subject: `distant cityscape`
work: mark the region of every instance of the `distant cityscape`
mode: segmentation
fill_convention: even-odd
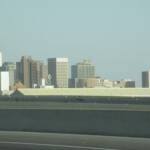
[[[1,51],[0,53],[0,87],[1,93],[6,93],[10,91],[13,91],[19,88],[135,88],[136,84],[134,80],[129,79],[115,80],[110,80],[102,77],[96,74],[96,68],[94,64],[92,64],[91,60],[86,60],[86,59],[73,65],[69,69],[69,59],[67,58],[48,58],[47,60],[47,64],[46,64],[42,61],[38,60],[34,60],[31,56],[22,56],[19,62],[7,62],[3,61],[3,56]],[[145,88],[149,88],[150,86],[150,71],[145,71],[143,72],[142,73],[142,87]],[[71,69],[71,77],[69,77],[69,72]]]

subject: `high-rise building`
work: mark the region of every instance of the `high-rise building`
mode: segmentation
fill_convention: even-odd
[[[32,71],[33,62],[31,57],[29,56],[22,56],[21,59],[21,61],[16,63],[16,77],[17,81],[19,81],[27,88],[32,87],[31,77],[32,79],[33,77],[33,73],[31,72],[34,72],[34,68]]]
[[[34,60],[30,57],[23,56],[21,59],[21,61],[16,63],[16,75],[17,81],[19,81],[27,88],[40,87],[42,82],[43,74],[43,67],[44,69],[43,65],[45,65],[40,61]]]
[[[16,81],[18,82],[22,82],[23,80],[23,74],[21,62],[16,62]]]
[[[150,71],[146,71],[142,72],[142,87],[145,88],[150,88]]]
[[[94,78],[95,76],[95,66],[90,62],[92,61],[87,60],[83,60],[83,62],[80,62],[75,65],[72,65],[71,70],[71,78],[73,79],[77,78],[81,79],[88,78]]]
[[[33,60],[32,59],[30,66],[30,78],[31,76],[30,81],[31,85],[29,86],[34,87],[40,87],[42,83],[43,76],[44,72],[43,74],[44,70],[44,65],[41,61]]]
[[[2,68],[3,71],[8,71],[9,73],[9,80],[10,88],[13,89],[14,84],[16,80],[16,63],[10,62],[4,62]]]
[[[43,68],[41,68],[42,72],[42,78],[46,80],[48,79],[48,66],[44,64],[43,63],[41,67]]]
[[[39,86],[38,85],[38,73],[37,69],[38,65],[37,67],[37,61],[33,60],[31,60],[30,63],[30,86],[31,88]]]
[[[40,68],[40,72],[41,78],[40,82],[41,80],[40,85],[41,87],[45,87],[48,83],[48,66],[43,63],[41,63]]]
[[[21,71],[22,77],[22,82],[24,85],[24,86],[28,88],[31,87],[30,78],[31,73],[29,72],[31,71],[30,67],[30,63],[32,59],[29,55],[29,57],[25,56],[22,56],[21,61],[21,67],[22,71],[21,69],[22,73]]]
[[[90,62],[92,61],[87,60],[83,60],[83,61],[71,66],[71,79],[68,81],[70,81],[69,84],[70,87],[74,87],[87,88],[91,87],[91,88],[96,86],[97,82],[97,80],[95,76],[95,66]]]
[[[48,61],[48,71],[49,77],[51,78],[51,82],[53,86],[54,84],[54,87],[59,88],[67,88],[68,86],[68,58],[49,58]]]
[[[37,83],[39,87],[40,87],[42,83],[42,79],[45,79],[46,82],[48,75],[48,70],[47,65],[46,65],[41,61],[37,61]]]

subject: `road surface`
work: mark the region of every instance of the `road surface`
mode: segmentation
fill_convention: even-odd
[[[103,136],[86,135],[68,134],[64,134],[46,133],[42,133],[22,132],[7,132],[1,131],[0,134],[0,150],[149,150],[150,148],[150,139],[146,138],[133,138],[123,137]]]

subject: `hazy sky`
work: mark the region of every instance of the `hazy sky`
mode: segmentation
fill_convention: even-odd
[[[130,78],[140,82],[140,75],[142,70],[150,69],[150,0],[0,0],[0,48],[5,56],[5,59],[14,61],[19,60],[21,55],[32,55],[33,57],[45,60],[49,57],[58,57],[67,56],[70,60],[70,65],[85,58],[91,59],[96,66],[97,70],[97,74],[107,78],[113,79]]]

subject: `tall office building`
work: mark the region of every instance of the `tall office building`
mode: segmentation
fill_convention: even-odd
[[[22,82],[24,85],[24,86],[28,88],[31,87],[30,78],[30,73],[31,75],[30,71],[31,71],[30,67],[30,63],[32,59],[29,55],[29,57],[25,56],[22,56],[21,61],[21,67],[22,71],[21,69],[22,73],[21,71],[22,78]]]
[[[94,78],[95,76],[95,66],[90,62],[92,61],[87,60],[83,60],[83,62],[80,62],[75,65],[72,65],[71,70],[71,78],[73,79],[77,78],[81,79],[90,78]]]
[[[32,84],[31,79],[33,75],[32,76],[32,72],[34,72],[34,68],[33,70],[31,69],[32,65],[33,61],[32,63],[32,58],[29,56],[22,56],[21,59],[21,61],[16,63],[16,75],[17,81],[19,81],[27,88],[33,87],[30,85]]]
[[[38,76],[37,65],[37,61],[33,60],[31,60],[30,63],[30,86],[31,88],[39,86],[38,85]]]
[[[60,88],[68,88],[68,58],[49,58],[48,61],[48,72],[49,76],[51,79],[51,84],[55,86],[53,87]]]
[[[16,81],[18,82],[22,82],[23,81],[22,68],[21,62],[16,62]]]
[[[40,87],[42,81],[43,73],[43,66],[44,64],[40,61],[34,60],[30,57],[23,56],[21,59],[21,61],[16,63],[16,75],[17,81],[19,81],[27,88]]]
[[[48,75],[48,70],[47,65],[43,64],[45,63],[41,61],[37,61],[37,82],[38,86],[41,86],[42,82],[42,79],[45,79],[46,82]]]
[[[73,88],[73,87],[76,88],[91,88],[96,86],[97,82],[97,80],[95,76],[95,66],[90,62],[92,61],[87,60],[83,60],[83,61],[71,66],[71,79],[69,81],[69,86]]]
[[[42,72],[42,78],[46,80],[47,80],[48,76],[48,66],[44,64],[43,63],[41,67],[43,68],[41,68]]]
[[[30,69],[30,81],[31,85],[29,86],[34,87],[40,87],[42,83],[43,73],[44,69],[43,71],[44,65],[41,61],[33,60],[31,60]]]
[[[150,71],[146,71],[142,72],[142,87],[145,88],[150,88]]]

